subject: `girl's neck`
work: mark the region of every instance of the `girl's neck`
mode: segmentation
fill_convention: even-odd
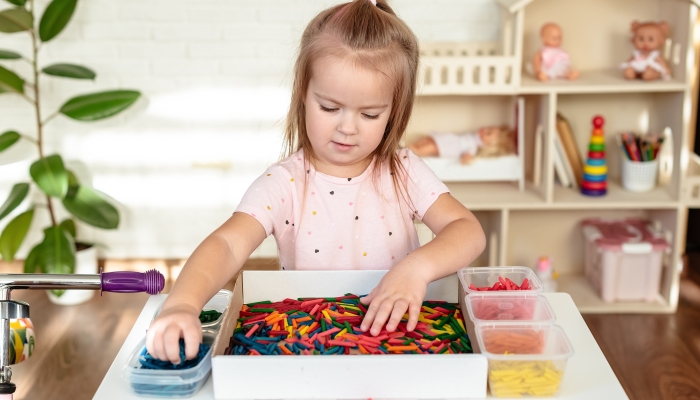
[[[354,178],[363,174],[372,162],[374,155],[370,155],[362,160],[352,164],[346,165],[337,165],[321,159],[317,158],[313,160],[314,169],[317,171],[330,176],[341,178]]]

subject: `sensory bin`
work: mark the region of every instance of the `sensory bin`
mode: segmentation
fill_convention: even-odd
[[[146,351],[146,338],[143,339],[129,357],[127,363],[122,372],[122,378],[129,383],[132,390],[139,395],[157,397],[188,397],[193,395],[203,384],[211,371],[211,362],[212,344],[218,332],[203,332],[203,345],[208,346],[206,352],[197,365],[191,365],[185,369],[163,369],[163,370],[144,368],[141,361]]]
[[[373,336],[368,332],[362,332],[359,327],[367,310],[357,295],[347,293],[345,296],[328,298],[308,298],[288,299],[278,302],[265,301],[246,304],[242,306],[236,327],[224,355],[308,355],[359,354],[363,355],[473,353],[458,305],[440,301],[425,301],[422,306],[418,324],[413,332],[408,332],[406,327],[408,315],[404,316],[394,333],[383,329],[378,336]]]
[[[221,329],[221,324],[232,296],[232,292],[225,290],[221,290],[207,302],[200,313],[199,318],[202,325],[203,342],[200,346],[197,358],[190,360],[184,360],[184,343],[181,338],[181,365],[174,365],[170,362],[157,360],[150,356],[146,350],[146,338],[144,337],[129,357],[127,363],[122,371],[122,377],[136,394],[143,396],[158,397],[190,397],[199,390],[211,373],[212,364],[213,344]],[[160,313],[160,306],[154,314],[153,319]]]

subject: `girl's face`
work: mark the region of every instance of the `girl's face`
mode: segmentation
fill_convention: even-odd
[[[337,177],[354,177],[360,175],[371,162],[370,154],[378,147],[384,135],[392,105],[392,93],[389,80],[379,72],[361,67],[343,59],[327,57],[316,61],[312,68],[312,73],[305,99],[307,133],[316,157],[315,166],[318,171]]]

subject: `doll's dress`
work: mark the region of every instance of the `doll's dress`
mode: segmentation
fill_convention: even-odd
[[[553,79],[566,77],[570,70],[570,58],[567,52],[558,47],[543,46],[540,53],[541,59],[541,70],[546,74],[549,79]]]
[[[458,158],[467,153],[474,156],[482,145],[481,139],[478,133],[475,132],[460,134],[441,132],[431,132],[430,135],[435,142],[438,149],[439,157],[454,158]]]
[[[625,69],[631,67],[638,73],[642,73],[649,67],[661,73],[663,79],[666,80],[670,79],[669,75],[662,65],[657,62],[657,58],[661,55],[658,50],[651,51],[648,56],[644,57],[640,51],[634,49],[633,58],[631,61],[622,63],[620,67],[621,69]]]

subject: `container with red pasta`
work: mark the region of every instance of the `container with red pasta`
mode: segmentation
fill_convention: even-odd
[[[497,295],[509,293],[528,294],[537,294],[542,292],[543,287],[540,281],[535,274],[530,268],[517,266],[515,267],[475,267],[463,268],[458,271],[458,276],[466,293],[470,295],[475,294]]]

